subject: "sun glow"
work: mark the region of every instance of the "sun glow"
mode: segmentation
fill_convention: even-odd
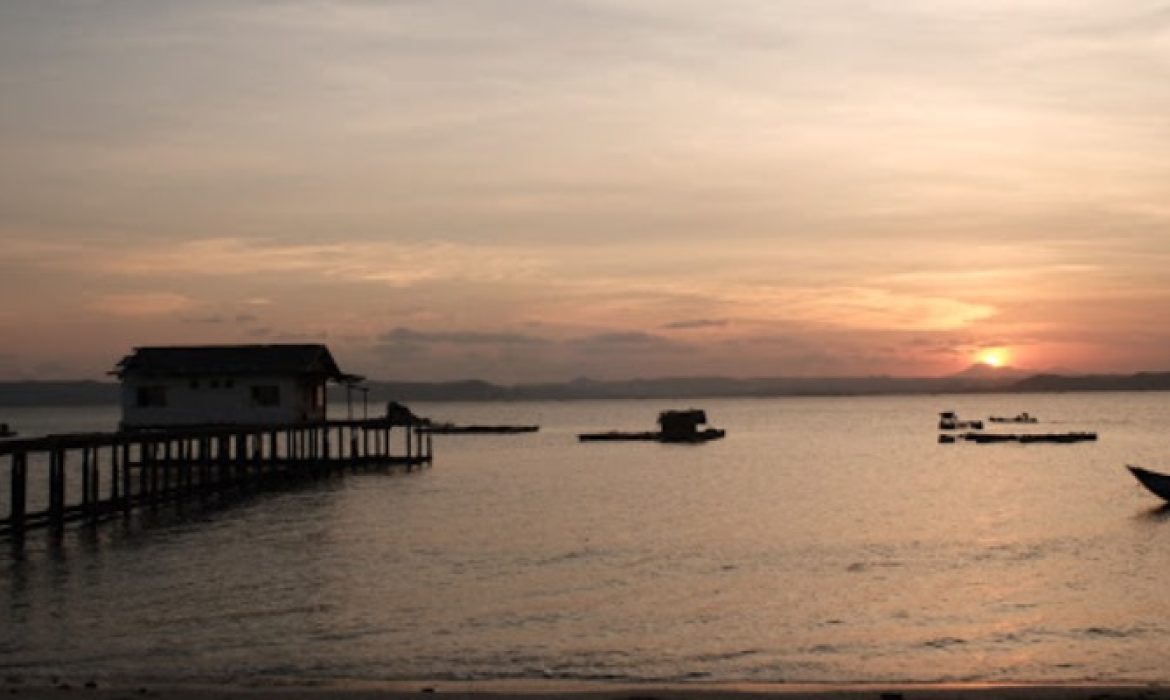
[[[995,368],[1006,366],[1009,358],[1009,352],[1004,348],[990,348],[980,351],[977,357],[977,362]]]

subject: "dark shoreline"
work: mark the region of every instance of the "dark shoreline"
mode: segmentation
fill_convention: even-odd
[[[212,685],[149,683],[138,684],[58,682],[50,686],[7,681],[0,684],[0,693],[10,697],[55,700],[81,697],[96,700],[129,700],[133,698],[175,698],[179,700],[276,700],[284,697],[305,700],[404,700],[408,698],[438,697],[480,700],[491,698],[520,698],[527,700],[705,700],[717,698],[756,700],[774,698],[778,700],[1102,700],[1170,700],[1170,688],[1158,683],[989,683],[757,684],[749,683],[643,684],[588,682],[534,681],[460,682],[397,681],[303,685]]]
[[[999,375],[989,372],[930,378],[876,376],[872,377],[779,377],[763,378],[693,377],[601,381],[579,379],[568,382],[503,385],[480,380],[428,382],[377,380],[368,381],[369,401],[381,404],[387,401],[512,401],[638,399],[669,400],[719,398],[911,396],[939,394],[1018,394],[1076,392],[1129,392],[1170,391],[1170,372],[1146,372],[1124,375]],[[120,399],[120,386],[114,382],[67,381],[0,381],[0,407],[39,406],[117,405]],[[334,388],[330,394],[330,401],[345,402],[345,391]]]

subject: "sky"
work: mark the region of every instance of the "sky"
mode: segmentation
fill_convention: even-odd
[[[0,0],[0,379],[100,378],[136,345],[324,342],[345,370],[381,379],[521,382],[679,376],[939,376],[988,360],[1043,372],[1170,370],[1170,2],[1136,0],[363,0]]]

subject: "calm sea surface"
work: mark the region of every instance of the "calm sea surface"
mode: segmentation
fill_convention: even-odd
[[[1170,470],[1170,393],[1090,394],[416,405],[418,413],[460,422],[541,424],[538,434],[507,436],[438,436],[434,468],[412,473],[367,473],[257,496],[224,509],[183,513],[71,532],[58,550],[36,532],[23,553],[0,548],[0,673],[7,676],[226,682],[427,679],[592,679],[678,681],[1167,681],[1170,652],[1170,515],[1123,470],[1126,462]],[[937,445],[936,414],[950,408],[969,418],[1029,412],[1043,420],[1036,431],[1099,431],[1096,444]],[[658,410],[693,405],[705,408],[713,424],[728,429],[728,439],[700,446],[576,442],[578,431],[652,428]],[[118,419],[114,408],[6,409],[2,419],[27,433],[111,429]]]

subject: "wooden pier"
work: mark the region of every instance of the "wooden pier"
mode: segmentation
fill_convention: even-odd
[[[432,439],[414,426],[382,418],[369,420],[336,420],[290,425],[208,427],[59,435],[0,441],[0,479],[8,476],[9,497],[5,505],[0,491],[0,537],[20,539],[28,529],[48,527],[58,537],[69,521],[95,524],[104,519],[131,515],[137,509],[153,507],[169,502],[205,499],[220,493],[262,490],[351,470],[401,467],[409,470],[432,463]],[[402,448],[396,455],[392,443]]]

